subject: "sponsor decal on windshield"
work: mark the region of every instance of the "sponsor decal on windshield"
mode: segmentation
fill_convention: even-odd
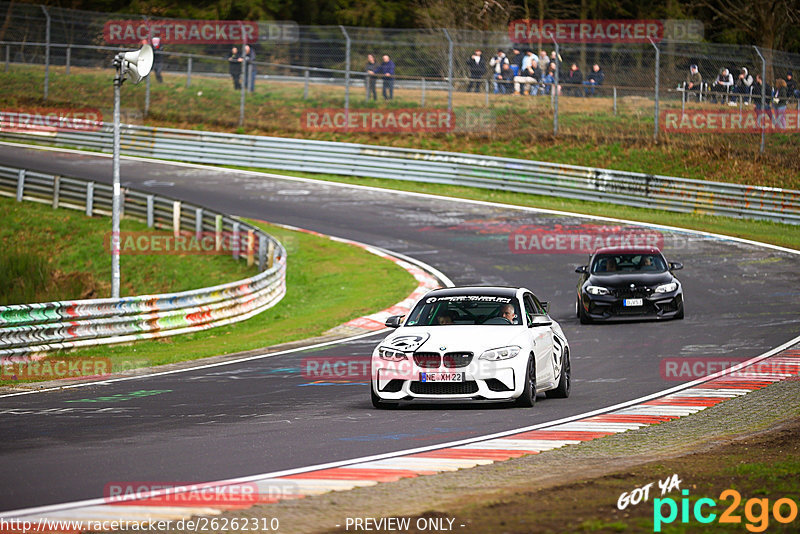
[[[460,296],[453,296],[431,297],[427,298],[425,302],[429,304],[437,302],[486,302],[509,303],[513,300],[511,298],[495,296],[458,295]]]

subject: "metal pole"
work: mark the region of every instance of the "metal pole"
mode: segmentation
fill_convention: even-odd
[[[304,76],[304,88],[303,99],[306,100],[309,98],[309,83],[310,73],[308,69],[305,69]]]
[[[351,40],[344,26],[340,25],[339,27],[343,34],[346,40],[345,72],[345,101],[344,103],[346,126],[349,122],[349,96],[350,74],[351,50]]]
[[[150,101],[150,93],[151,89],[150,76],[148,75],[146,79],[145,94],[145,102],[144,115],[146,118],[149,113]]]
[[[488,80],[485,80],[485,103],[486,107],[489,107],[489,84]]]
[[[421,80],[421,107],[425,108],[424,107],[425,105],[426,89],[426,81],[424,77],[422,77]]]
[[[67,76],[71,75],[70,74],[71,56],[71,46],[67,46],[66,50],[65,67],[65,71]]]
[[[617,116],[617,89],[615,85],[613,88],[613,108],[614,116]]]
[[[189,57],[187,63],[187,71],[186,88],[190,87],[191,83],[192,65],[192,57]]]
[[[653,135],[654,141],[658,142],[659,114],[659,81],[660,59],[660,51],[658,47],[652,39],[648,38],[656,52],[655,59],[655,94],[654,117],[654,131]]]
[[[765,123],[764,118],[765,114],[766,98],[765,90],[766,86],[766,63],[765,59],[757,46],[753,46],[753,47],[760,58],[762,62],[761,89],[761,116],[756,118],[759,120],[761,127],[761,132],[760,153],[763,154],[765,150]]]
[[[120,196],[121,192],[120,179],[120,89],[122,82],[122,74],[117,66],[117,74],[114,79],[114,100],[113,123],[113,146],[112,167],[113,183],[112,206],[112,232],[111,243],[112,265],[112,298],[116,299],[120,298],[120,266],[119,262],[120,244]]]
[[[243,24],[240,24],[240,28],[243,36],[242,51],[243,60],[242,65],[242,69],[243,83],[241,84],[240,105],[239,127],[244,127],[245,104],[247,81],[248,72],[247,69],[247,57],[245,57],[245,47],[247,46],[246,33]]]
[[[6,45],[5,64],[5,70],[6,74],[9,70],[10,56],[10,45]]]
[[[453,87],[453,42],[451,38],[447,29],[443,27],[443,31],[448,41],[448,111],[452,111]]]
[[[51,19],[46,7],[42,5],[40,6],[46,17],[46,38],[45,61],[44,97],[45,102],[48,98],[49,90],[49,71],[50,57]]]
[[[555,60],[556,64],[553,91],[554,95],[553,100],[554,111],[553,126],[553,135],[558,136],[558,116],[559,112],[558,103],[559,76],[560,66],[560,58],[559,47],[555,38],[551,33],[551,38],[554,44],[556,56]]]

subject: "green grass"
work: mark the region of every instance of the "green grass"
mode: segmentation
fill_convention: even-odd
[[[182,75],[166,75],[163,84],[152,82],[150,114],[143,120],[145,85],[125,85],[122,92],[123,121],[168,127],[351,142],[491,155],[694,178],[800,189],[800,135],[770,134],[765,155],[758,154],[759,134],[698,135],[660,133],[659,143],[653,142],[652,100],[619,98],[618,114],[614,115],[610,98],[561,98],[558,137],[552,137],[553,119],[549,98],[491,95],[489,111],[495,116],[495,126],[488,131],[468,133],[392,134],[309,132],[300,127],[302,112],[311,108],[342,108],[344,92],[342,87],[311,86],[309,99],[303,100],[303,84],[258,81],[255,93],[247,95],[245,128],[238,127],[239,93],[232,90],[229,78],[207,78],[195,74],[188,89]],[[0,73],[4,90],[0,95],[0,105],[7,109],[38,107],[84,108],[87,102],[98,103],[106,118],[110,118],[113,98],[110,70],[74,68],[68,78],[61,67],[51,67],[49,101],[41,101],[43,77],[42,68],[13,65],[8,73]],[[397,90],[394,102],[364,103],[360,86],[351,91],[351,108],[420,108],[420,93],[410,90]],[[453,96],[454,111],[485,110],[484,96],[457,92]],[[429,91],[425,108],[447,107],[447,92]],[[680,102],[664,101],[661,109],[675,108]]]
[[[251,350],[316,336],[351,319],[389,307],[408,296],[418,284],[413,277],[397,265],[354,246],[256,221],[250,221],[280,240],[287,249],[289,266],[287,273],[287,294],[276,306],[243,322],[195,333],[155,340],[140,341],[130,345],[99,346],[57,354],[49,357],[54,360],[94,357],[109,357],[114,371],[160,365],[181,361]]]
[[[48,206],[29,202],[19,203],[3,196],[0,200],[0,248],[3,252],[0,261],[0,305],[88,298],[110,298],[111,255],[103,245],[111,230],[111,219],[106,217],[88,217],[77,211],[65,209],[54,210]],[[210,286],[241,279],[256,274],[255,268],[247,268],[244,262],[236,262],[226,256],[122,255],[120,295],[125,296],[181,291]],[[124,218],[121,223],[121,232],[140,232],[149,230],[145,224]]]
[[[800,250],[800,226],[753,220],[699,214],[695,213],[689,214],[638,208],[585,201],[498,191],[492,191],[475,188],[422,183],[387,179],[363,178],[284,171],[270,171],[275,173],[336,182],[439,195],[451,197],[493,202],[616,218],[692,229],[758,241]],[[262,169],[246,169],[258,172],[267,172]]]

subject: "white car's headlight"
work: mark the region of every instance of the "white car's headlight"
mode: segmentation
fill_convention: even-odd
[[[660,285],[655,288],[655,293],[668,293],[672,292],[676,290],[678,286],[676,282]]]
[[[489,360],[501,360],[513,358],[519,354],[521,347],[517,346],[506,346],[485,351],[480,357],[480,359]]]
[[[390,348],[382,347],[378,347],[378,354],[381,359],[391,361],[402,361],[407,359],[405,353]]]
[[[595,295],[610,295],[610,290],[606,287],[596,286],[591,285],[586,287],[586,291],[590,294]]]

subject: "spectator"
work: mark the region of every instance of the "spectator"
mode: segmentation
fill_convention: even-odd
[[[538,63],[538,60],[532,50],[526,50],[522,58],[520,69],[520,71],[516,74],[520,74],[522,70],[526,69],[529,66],[535,61]]]
[[[515,77],[519,73],[522,67],[522,62],[524,57],[518,48],[514,48],[512,51],[512,55],[509,59],[510,65]]]
[[[379,74],[381,74],[383,78],[382,92],[384,100],[393,100],[393,91],[395,71],[395,65],[388,55],[383,55],[383,62],[379,68]]]
[[[564,84],[570,86],[567,92],[579,96],[581,95],[577,86],[581,85],[583,81],[582,73],[575,62],[571,66],[570,71],[567,75],[565,81],[564,79]]]
[[[499,88],[500,86],[500,94],[511,94],[512,90],[512,86],[514,78],[513,70],[511,68],[510,64],[506,63],[502,65],[501,74],[497,75],[498,83]]]
[[[366,98],[368,102],[371,96],[373,101],[377,101],[377,95],[376,91],[377,79],[376,74],[379,67],[376,62],[375,58],[373,54],[367,54],[367,61],[365,66]]]
[[[153,70],[158,83],[163,83],[162,73],[164,60],[163,55],[163,45],[159,37],[152,38],[153,58]]]
[[[555,63],[550,63],[546,74],[542,78],[541,92],[544,94],[549,95],[551,94],[551,90],[554,85],[555,81]]]
[[[592,68],[592,72],[590,72],[583,84],[585,86],[584,91],[586,97],[595,96],[596,87],[602,85],[604,81],[604,74],[598,64],[594,64]]]
[[[730,90],[733,85],[733,78],[727,68],[722,68],[711,89],[712,93],[722,93],[720,97],[720,102],[725,104],[725,96]],[[716,103],[717,99],[716,95],[712,94],[712,102]]]
[[[231,51],[231,55],[228,57],[229,67],[229,72],[232,78],[235,91],[236,90],[241,90],[241,85],[240,80],[242,69],[243,58],[239,53],[238,48],[234,46]]]
[[[481,50],[475,50],[468,63],[468,68],[470,80],[467,90],[467,92],[472,92],[473,87],[475,92],[480,92],[481,81],[483,80],[486,74],[486,65]]]
[[[256,68],[255,61],[256,57],[255,52],[249,45],[244,45],[244,58],[245,76],[244,78],[245,88],[251,92],[254,92],[254,87],[256,75]]]
[[[737,95],[749,95],[753,84],[753,77],[749,73],[747,67],[741,67],[740,73],[735,83],[733,90]],[[737,101],[731,101],[731,105],[736,105]]]
[[[790,70],[786,76],[787,89],[787,93],[790,98],[800,98],[800,91],[797,86],[796,82],[793,78],[793,74]]]
[[[761,125],[762,117],[764,111],[772,121],[772,111],[770,103],[772,96],[772,89],[768,84],[764,85],[763,82],[760,74],[757,74],[753,86],[753,92],[755,104],[755,112],[760,125]],[[764,92],[765,98],[763,102],[761,97],[763,84],[764,86]]]
[[[502,72],[502,65],[508,65],[509,61],[502,49],[499,49],[494,57],[490,60],[489,65],[493,69],[494,73],[493,77],[494,93],[500,93],[500,87],[498,84],[498,79],[500,79]]]
[[[521,91],[524,94],[527,88],[528,94],[536,95],[538,91],[538,82],[541,77],[541,75],[537,73],[538,68],[537,61],[531,50],[529,52],[531,58],[529,61],[525,62],[522,70],[519,74],[513,78],[514,84],[514,94],[520,94],[521,84],[525,84],[526,88]]]
[[[558,58],[554,49],[550,55],[550,63],[554,63],[559,70],[560,73],[561,71],[561,64],[563,60],[561,56],[559,54]]]
[[[787,82],[783,79],[777,79],[775,83],[775,95],[773,99],[773,106],[775,111],[773,120],[776,128],[782,129],[786,129],[786,109],[788,97],[787,86]]]
[[[539,59],[538,63],[541,70],[545,73],[547,72],[550,61],[545,50],[540,50],[539,55]]]
[[[697,64],[690,65],[690,69],[689,73],[686,78],[685,83],[685,90],[699,93],[702,89],[702,75],[699,73]]]

